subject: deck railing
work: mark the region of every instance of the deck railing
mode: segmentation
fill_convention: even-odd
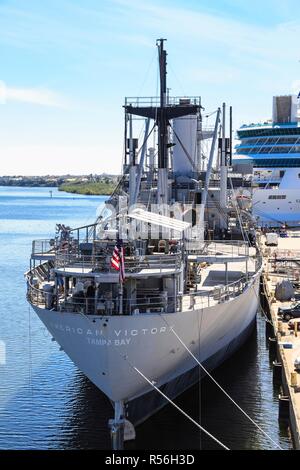
[[[249,257],[249,246],[246,242],[239,240],[229,240],[213,241],[209,241],[205,240],[204,242],[198,241],[187,241],[187,249],[188,253],[193,254],[213,256],[221,256],[242,257]]]
[[[210,254],[223,254],[228,255],[232,257],[239,256],[249,256],[249,247],[248,243],[241,241],[236,241],[232,240],[228,241],[225,240],[221,242],[209,242],[206,246],[205,253]]]
[[[69,253],[61,251],[62,252],[57,252],[55,260],[55,267],[61,270],[66,270],[66,268],[74,268],[83,272],[87,269],[90,269],[97,272],[116,272],[115,270],[111,269],[110,262],[112,254],[108,253],[104,255],[83,255],[79,253]],[[157,255],[146,255],[125,257],[125,273],[131,273],[138,272],[143,269],[158,269],[161,273],[165,269],[172,269],[179,270],[181,265],[181,256],[178,254],[159,254]]]
[[[99,223],[96,223],[72,229],[66,230],[65,234],[65,238],[56,235],[55,238],[49,239],[39,239],[33,240],[32,245],[32,255],[46,254],[53,250],[59,250],[64,245],[67,247],[74,247],[78,250],[79,244],[82,243],[94,242],[97,235],[97,231],[101,224]]]
[[[177,297],[169,296],[167,291],[150,293],[136,292],[136,297],[129,298],[117,296],[113,298],[108,299],[93,297],[88,297],[80,293],[62,293],[56,294],[54,291],[54,285],[52,292],[44,291],[42,286],[40,287],[33,284],[29,274],[27,280],[27,298],[30,303],[39,307],[61,312],[80,313],[86,315],[99,315],[104,316],[124,314],[127,315],[155,313],[153,314],[168,313],[172,313],[180,311],[186,311],[210,307],[232,299],[238,296],[249,286],[249,282],[252,282],[252,277],[250,280],[245,276],[227,285],[219,285],[208,291],[198,291],[186,294],[178,293]]]
[[[32,255],[38,255],[51,254],[55,255],[55,268],[65,270],[70,267],[75,268],[83,273],[88,269],[97,271],[110,272],[110,261],[112,254],[112,250],[107,249],[100,254],[96,253],[92,254],[84,254],[76,240],[58,241],[54,239],[46,240],[34,240],[32,246]],[[249,247],[247,243],[237,240],[225,240],[221,241],[187,241],[185,245],[185,252],[188,254],[203,256],[210,256],[243,257],[249,257]],[[159,253],[151,255],[129,256],[125,257],[125,270],[132,273],[140,271],[142,269],[158,269],[162,270],[167,268],[179,270],[181,259],[181,253]],[[91,253],[96,250],[93,249],[94,244],[90,244]]]
[[[51,252],[55,253],[56,244],[56,240],[54,239],[38,239],[32,241],[32,255],[43,255],[48,254]]]
[[[143,107],[145,106],[160,107],[160,96],[151,96],[149,97],[125,97],[125,106]],[[168,96],[168,106],[175,106],[187,104],[197,105],[201,105],[201,97],[197,96],[182,97],[180,96]]]

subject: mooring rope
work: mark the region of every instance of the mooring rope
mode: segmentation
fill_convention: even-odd
[[[269,439],[275,446],[281,450],[282,450],[281,446],[273,440],[273,438],[269,435],[250,417],[247,412],[242,409],[238,404],[224,389],[202,364],[190,350],[181,339],[172,326],[171,327],[162,315],[161,317],[165,322],[176,337],[186,350],[202,369],[210,378],[215,384],[240,411],[251,421],[253,425]]]
[[[226,450],[231,450],[227,447],[220,441],[202,426],[183,410],[173,401],[166,395],[149,379],[136,367],[130,362],[127,355],[121,357],[127,361],[131,368],[137,372],[144,380],[162,396],[174,407],[182,414],[188,419],[196,426],[213,440]]]
[[[265,310],[262,305],[260,298],[256,291],[255,290],[253,285],[252,287],[254,290],[256,296],[259,303],[259,306],[262,313],[264,317],[265,322],[271,324],[269,325],[273,326],[273,324],[271,320],[267,317],[267,314]]]

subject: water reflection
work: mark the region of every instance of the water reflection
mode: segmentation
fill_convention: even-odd
[[[78,373],[75,378],[73,385],[76,391],[69,403],[69,414],[62,425],[61,430],[68,437],[65,442],[60,444],[59,448],[76,449],[110,449],[110,438],[108,430],[108,420],[113,417],[113,408],[106,396],[99,391],[87,378]]]

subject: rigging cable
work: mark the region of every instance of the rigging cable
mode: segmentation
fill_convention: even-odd
[[[181,91],[182,91],[184,96],[187,96],[187,94],[186,94],[182,84],[174,70],[169,60],[168,59],[168,64],[169,68],[177,81],[177,84],[178,82],[180,89],[181,87]]]
[[[244,230],[242,223],[242,222],[238,205],[237,201],[235,199],[235,208],[240,226],[240,227],[244,242],[245,242],[247,238],[248,245],[249,243],[249,238],[247,233]],[[232,179],[230,175],[228,175],[228,178],[230,182],[232,193],[233,193],[232,196],[234,196],[234,191],[233,186]],[[234,197],[232,197],[232,200],[234,200]],[[245,237],[245,232],[246,234],[246,236]]]
[[[218,109],[209,113],[205,113],[205,117],[206,119],[210,117],[218,112]]]
[[[210,378],[217,386],[227,397],[255,426],[258,430],[262,432],[275,446],[281,450],[283,450],[282,449],[279,444],[274,441],[271,436],[270,436],[251,418],[238,404],[224,389],[202,364],[190,350],[181,339],[175,331],[172,326],[169,325],[165,318],[161,315],[160,315],[169,328],[177,338],[182,345],[186,350],[202,369]]]
[[[174,407],[188,419],[196,426],[224,449],[226,450],[230,450],[229,448],[224,445],[224,444],[211,434],[203,427],[189,415],[167,396],[150,380],[136,367],[132,364],[129,362],[127,355],[123,356],[119,353],[121,357],[127,361],[131,368],[137,372],[140,376],[164,398]]]
[[[137,96],[140,96],[145,84],[146,84],[147,80],[150,75],[150,70],[154,61],[154,60],[156,56],[156,51],[154,48],[154,51],[148,67],[146,70],[145,75],[139,90],[137,94]]]
[[[156,125],[156,123],[154,123],[153,126],[150,131],[147,135],[145,134],[143,141],[143,142],[136,155],[136,159],[137,158],[145,146],[154,129]]]
[[[29,387],[31,395],[32,398],[33,396],[32,376],[32,349],[31,336],[32,338],[31,331],[31,308],[29,303],[28,308],[28,341],[29,339],[28,346],[28,355],[29,367],[28,372],[29,378],[28,376],[29,382]]]
[[[194,171],[196,172],[197,170],[196,166],[194,162],[185,147],[178,135],[175,131],[172,125],[170,123],[170,126],[174,134],[183,150],[189,161]]]
[[[203,314],[204,312],[203,305],[202,303],[201,314],[201,319],[199,314],[198,316],[198,328],[199,346],[198,350],[199,358],[201,357],[201,342],[200,342],[202,326]],[[201,425],[201,420],[202,416],[201,411],[201,402],[202,394],[201,385],[200,385],[199,386],[199,422]],[[202,441],[201,430],[200,432],[200,451],[202,447]],[[201,370],[199,367],[199,385],[201,380]]]
[[[260,308],[262,313],[265,318],[265,321],[272,325],[273,326],[272,322],[268,319],[267,315],[263,307],[260,299],[259,296],[255,290],[253,285],[252,284],[252,289],[253,289],[259,303]],[[242,225],[240,219],[240,215],[241,213],[238,206],[237,202],[235,200],[236,211],[238,216],[241,229],[244,238],[244,234]],[[229,176],[230,182],[232,191],[233,193],[233,188],[232,179],[230,175]],[[248,242],[249,242],[249,238],[247,233],[246,232]],[[245,237],[244,240],[245,242]]]

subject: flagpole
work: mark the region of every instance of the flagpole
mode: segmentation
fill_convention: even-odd
[[[119,314],[122,315],[123,313],[123,282],[121,282],[121,274],[119,277]]]
[[[119,275],[118,297],[119,305],[118,309],[119,311],[119,315],[123,315],[123,285],[125,278],[125,265],[124,252],[123,241],[120,237],[120,214],[117,219],[117,238],[116,243],[111,259],[111,268],[112,268],[118,271]]]
[[[122,315],[123,313],[123,280],[121,272],[122,268],[123,258],[123,245],[124,244],[120,245],[120,249],[119,256],[120,254],[119,260],[120,258],[119,271],[119,315]],[[118,240],[120,240],[120,215],[119,213],[118,222]]]

